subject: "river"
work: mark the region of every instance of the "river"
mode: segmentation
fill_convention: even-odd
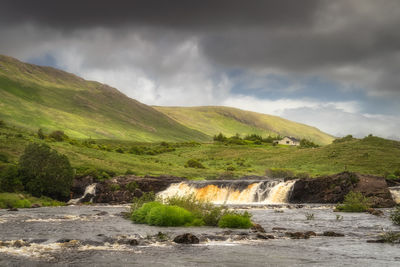
[[[207,239],[207,236],[220,235],[225,230],[211,227],[178,228],[164,228],[133,224],[119,214],[129,210],[129,206],[100,206],[96,205],[84,206],[49,207],[30,209],[21,209],[15,212],[0,210],[0,239],[4,242],[0,247],[0,266],[176,266],[368,266],[399,266],[400,258],[400,245],[382,244],[365,242],[371,239],[376,239],[383,231],[395,231],[400,229],[392,224],[389,218],[390,209],[383,209],[384,217],[361,213],[337,213],[332,211],[332,206],[310,205],[299,206],[287,205],[263,205],[246,208],[253,216],[252,220],[264,227],[268,234],[274,235],[276,239],[260,240],[248,240],[234,237],[245,236],[249,231],[233,230],[227,240]],[[190,232],[202,238],[199,245],[182,245],[171,242],[155,242],[151,237],[161,231],[172,237],[182,233]],[[328,230],[343,233],[344,237],[313,236],[308,239],[290,239],[283,234],[288,231],[313,231],[318,234]],[[121,237],[126,239],[135,238],[139,240],[139,245],[119,244],[115,240]],[[314,214],[314,219],[307,221],[307,214]],[[276,227],[287,228],[281,231],[271,230]]]

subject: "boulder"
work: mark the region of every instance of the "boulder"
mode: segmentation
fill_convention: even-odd
[[[383,208],[396,206],[393,200],[387,184],[384,178],[375,176],[348,172],[343,172],[335,175],[314,178],[300,179],[294,184],[293,189],[290,195],[289,203],[338,203],[343,201],[345,196],[351,191],[358,192],[370,198],[373,208],[381,207]]]
[[[311,231],[308,231],[304,232],[287,232],[284,234],[292,239],[309,239],[311,235],[312,236],[316,236],[315,232]]]
[[[376,216],[382,216],[384,215],[383,211],[372,208],[370,208],[366,211],[369,213]]]
[[[338,233],[331,231],[326,231],[321,235],[331,237],[344,237],[344,234]]]
[[[276,238],[272,235],[265,234],[259,233],[256,235],[257,240],[258,239],[274,239]]]
[[[186,234],[179,235],[175,237],[173,241],[176,243],[185,244],[198,244],[199,242],[199,238],[194,235],[190,233],[184,233]]]
[[[252,227],[251,228],[252,231],[255,232],[265,233],[266,232],[264,228],[259,224],[254,223]]]

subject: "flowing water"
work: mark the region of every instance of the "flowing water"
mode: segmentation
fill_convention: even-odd
[[[0,238],[3,242],[0,246],[0,266],[49,266],[55,264],[73,266],[228,266],[364,266],[398,266],[400,259],[400,245],[366,243],[367,240],[377,238],[383,231],[399,230],[399,227],[393,226],[389,219],[390,210],[385,209],[383,218],[363,213],[334,213],[331,206],[305,205],[301,208],[297,205],[284,204],[266,208],[247,207],[247,211],[253,215],[252,219],[263,226],[268,233],[274,235],[276,239],[262,240],[243,240],[232,238],[220,241],[218,239],[206,238],[198,245],[180,245],[169,242],[146,242],[146,237],[154,235],[161,231],[172,237],[185,232],[190,232],[200,237],[218,235],[225,230],[210,227],[178,228],[165,228],[134,224],[118,215],[124,211],[128,211],[129,206],[83,206],[49,207],[33,209],[21,209],[16,212],[0,210]],[[278,234],[282,231],[310,231],[321,233],[328,230],[343,233],[345,237],[332,237],[318,236],[307,239],[294,240]],[[138,238],[140,241],[138,246],[119,244],[107,240],[121,236]],[[240,236],[249,232],[248,230],[235,230],[231,233]],[[307,220],[306,215],[314,213],[314,220]],[[284,228],[279,231],[272,229],[277,227]],[[339,221],[336,215],[343,216]]]
[[[90,185],[86,187],[86,188],[83,195],[79,198],[72,199],[68,201],[68,204],[76,204],[82,202],[82,201],[87,199],[87,203],[88,202],[92,202],[96,192],[96,188],[97,184],[95,183],[94,183]],[[88,198],[89,195],[89,199],[86,198]]]
[[[168,228],[134,224],[120,215],[129,211],[129,206],[92,205],[85,206],[48,207],[33,209],[21,209],[15,212],[0,209],[0,266],[192,266],[380,266],[399,266],[400,258],[400,244],[367,243],[367,240],[378,239],[382,233],[390,231],[399,231],[400,227],[393,225],[389,219],[391,209],[383,209],[384,215],[380,217],[364,213],[335,213],[332,205],[295,205],[287,204],[290,193],[295,181],[270,180],[266,181],[208,181],[198,182],[190,181],[172,185],[158,196],[165,198],[174,195],[193,195],[197,198],[207,200],[233,208],[245,210],[252,214],[252,220],[262,226],[269,235],[273,235],[275,239],[262,239],[250,230],[234,230],[230,231],[209,227],[182,227]],[[179,245],[171,241],[175,236],[189,232],[200,238],[200,245]],[[312,231],[318,234],[307,239],[289,239],[286,233]],[[76,201],[95,195],[95,185],[90,185],[86,190],[84,196]],[[322,235],[326,230],[344,234],[344,237],[327,237]],[[390,188],[395,198],[399,188]],[[164,233],[168,238],[164,240]]]
[[[287,203],[291,190],[296,180],[285,181],[281,180],[248,181],[244,180],[225,180],[223,181],[187,181],[170,185],[170,187],[157,195],[163,199],[174,196],[185,196],[194,195],[197,199],[210,201],[215,204],[278,204]]]
[[[389,189],[392,195],[393,200],[398,204],[400,204],[400,186],[396,186],[398,187],[390,187]]]

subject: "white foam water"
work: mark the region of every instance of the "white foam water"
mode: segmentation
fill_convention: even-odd
[[[162,199],[166,199],[175,196],[188,196],[192,195],[201,200],[209,201],[215,204],[255,204],[259,203],[268,204],[277,204],[288,203],[291,191],[296,181],[294,180],[286,181],[278,180],[269,180],[267,181],[255,181],[253,182],[243,181],[244,185],[240,185],[240,181],[236,181],[213,182],[211,181],[195,183],[197,182],[184,182],[172,184],[165,190],[159,193],[158,196]]]

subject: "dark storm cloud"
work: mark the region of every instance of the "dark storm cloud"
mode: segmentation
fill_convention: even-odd
[[[110,84],[132,97],[147,104],[166,105],[231,105],[255,111],[284,115],[322,128],[334,134],[339,132],[348,133],[354,130],[350,126],[362,120],[365,126],[360,134],[367,134],[366,128],[387,129],[388,134],[397,134],[400,121],[392,119],[400,114],[400,96],[400,0],[278,0],[274,1],[242,0],[148,0],[144,1],[98,0],[36,0],[1,0],[0,5],[0,54],[6,54],[32,63],[49,64],[87,78]],[[335,116],[344,120],[348,119],[348,123],[329,123]],[[393,122],[391,128],[381,128],[385,122]],[[322,81],[316,87],[312,80]],[[337,127],[337,131],[330,130],[328,126]]]
[[[1,21],[11,23],[20,23],[24,21],[34,22],[44,25],[69,29],[97,26],[109,27],[134,24],[138,25],[185,28],[208,28],[254,26],[261,27],[271,25],[289,24],[293,26],[311,23],[314,13],[317,9],[319,1],[313,0],[292,1],[288,0],[272,1],[254,0],[250,1],[230,0],[176,0],[172,1],[148,0],[139,1],[131,0],[99,0],[85,1],[79,0],[65,1],[43,0],[36,1],[6,0],[1,2]]]

